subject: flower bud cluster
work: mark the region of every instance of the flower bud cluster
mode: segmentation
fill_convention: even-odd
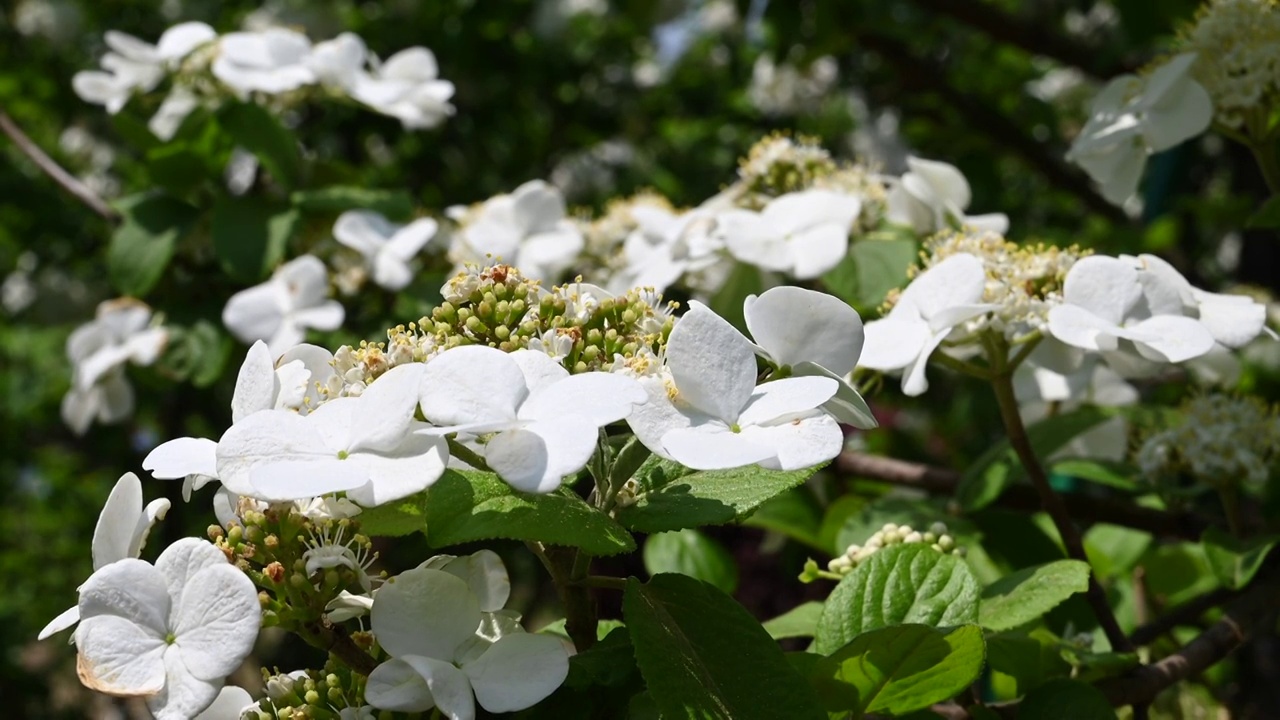
[[[1280,6],[1273,0],[1212,0],[1201,7],[1194,22],[1182,31],[1178,52],[1194,51],[1199,55],[1189,72],[1207,90],[1212,100],[1216,119],[1224,125],[1252,134],[1266,129],[1266,119],[1280,101],[1280,54],[1275,49],[1280,46]]]
[[[823,148],[815,138],[803,137],[793,138],[783,133],[775,133],[766,136],[753,145],[746,157],[740,160],[738,175],[745,191],[751,195],[775,197],[813,187],[817,180],[836,171],[837,165],[827,150]]]
[[[910,278],[958,253],[971,254],[982,261],[987,276],[981,303],[997,306],[992,311],[969,320],[963,327],[971,334],[989,328],[1002,333],[1011,341],[1047,327],[1049,309],[1063,302],[1063,284],[1068,271],[1081,258],[1092,253],[1075,245],[1064,248],[1038,243],[1020,244],[1007,240],[1001,233],[966,227],[959,230],[943,230],[924,241],[919,264],[909,271]],[[893,294],[885,303],[890,308],[898,295]]]
[[[249,710],[246,717],[262,720],[299,720],[317,718],[356,718],[375,717],[367,706],[360,705],[359,700],[363,695],[364,678],[337,662],[330,662],[321,670],[300,670],[287,673],[262,671],[266,695],[257,707]]]
[[[947,526],[941,522],[933,522],[926,531],[920,532],[908,525],[886,524],[863,544],[851,544],[844,553],[828,562],[827,568],[829,572],[839,575],[845,575],[883,548],[901,544],[923,544],[940,553],[963,557],[966,553],[966,549],[958,545],[955,540],[948,532]]]
[[[1143,441],[1136,454],[1136,460],[1144,477],[1158,486],[1174,487],[1180,479],[1188,477],[1197,482],[1218,489],[1241,487],[1255,493],[1261,491],[1270,477],[1270,468],[1280,454],[1280,411],[1257,398],[1233,396],[1215,393],[1196,396],[1182,407],[1183,420],[1179,425],[1152,434]]]

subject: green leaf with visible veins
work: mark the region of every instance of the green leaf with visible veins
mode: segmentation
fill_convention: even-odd
[[[633,578],[628,581],[623,600],[623,613],[635,650],[636,661],[663,719],[772,720],[779,718],[806,720],[824,718],[812,691],[757,620],[730,597],[709,584],[678,574],[659,574],[644,584]]]
[[[755,465],[716,471],[694,471],[668,460],[652,455],[635,474],[640,486],[634,503],[622,509],[617,515],[619,522],[631,530],[652,533],[728,523],[744,519],[763,503],[801,484],[816,472],[821,466],[792,471],[768,470]]]
[[[783,614],[763,623],[764,629],[776,640],[781,639],[803,637],[812,637],[815,633],[823,608],[823,603],[815,601],[811,601],[802,604]]]
[[[1074,594],[1087,591],[1090,572],[1089,564],[1076,560],[1061,560],[1021,570],[1000,579],[984,589],[979,610],[979,624],[994,631],[1010,629],[1039,618]]]
[[[627,531],[611,518],[595,509],[566,487],[543,495],[518,492],[493,473],[448,470],[425,494],[422,504],[428,542],[437,548],[479,540],[501,538],[542,542],[553,545],[578,547],[593,555],[612,555],[636,550],[635,541]]]
[[[927,708],[932,704],[945,701],[963,691],[980,676],[985,660],[985,647],[981,629],[975,625],[965,625],[945,632],[925,625],[905,624],[864,633],[817,665],[813,671],[823,680],[852,686],[856,693],[823,693],[829,711],[877,712],[900,715]]]
[[[840,582],[827,599],[818,625],[814,649],[821,654],[830,654],[864,633],[881,628],[908,623],[917,623],[932,626],[953,626],[977,621],[980,589],[968,567],[960,558],[938,552],[922,544],[905,544],[881,549],[862,562]]]

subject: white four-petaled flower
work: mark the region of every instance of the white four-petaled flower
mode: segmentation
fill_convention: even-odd
[[[457,262],[476,262],[487,263],[499,258],[506,263],[519,268],[527,278],[544,281],[554,280],[573,264],[584,246],[585,241],[579,229],[567,218],[564,197],[558,189],[540,180],[534,180],[523,184],[510,194],[491,197],[476,211],[476,216],[456,234],[452,254]]]
[[[1004,214],[966,215],[965,211],[971,200],[971,190],[967,181],[957,168],[947,163],[908,156],[907,161],[909,169],[890,190],[886,199],[886,216],[891,222],[911,226],[918,234],[925,235],[948,228],[953,224],[1004,233],[1008,226],[1008,219]]]
[[[243,342],[251,343],[257,340],[265,340],[272,355],[279,355],[304,340],[306,329],[333,330],[341,326],[345,311],[337,300],[328,299],[328,276],[323,262],[311,255],[304,255],[280,266],[268,281],[232,295],[223,311],[222,319],[229,331]]]
[[[455,111],[449,101],[455,90],[453,83],[439,78],[438,65],[434,54],[426,47],[411,47],[396,53],[368,73],[360,73],[353,79],[350,91],[353,98],[379,112],[399,119],[406,130],[434,127]]]
[[[352,210],[339,216],[333,229],[334,237],[342,244],[361,254],[376,284],[388,290],[397,291],[406,287],[413,280],[409,263],[435,235],[438,227],[435,219],[421,218],[407,225],[399,225],[391,222],[379,213],[363,210]]]
[[[782,195],[772,200],[758,213],[750,210],[730,210],[719,215],[716,235],[722,239],[730,253],[739,260],[769,270],[786,273],[798,279],[816,278],[836,266],[846,255],[850,227],[861,211],[861,201],[858,197],[828,190],[816,189]]]
[[[134,408],[134,393],[122,369],[126,362],[146,366],[156,361],[168,338],[166,329],[151,326],[152,310],[140,301],[123,298],[100,303],[94,320],[76,329],[67,340],[67,355],[73,366],[72,385],[62,402],[61,411],[63,420],[76,434],[83,434],[94,419],[104,423],[116,422],[128,416]]]

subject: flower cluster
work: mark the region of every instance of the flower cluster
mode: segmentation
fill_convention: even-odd
[[[1201,6],[1194,22],[1181,32],[1179,49],[1198,54],[1190,73],[1207,91],[1212,100],[1216,121],[1261,140],[1265,134],[1267,118],[1280,100],[1280,59],[1274,49],[1280,44],[1280,7],[1271,0],[1213,0]]]
[[[1240,487],[1254,493],[1261,492],[1269,480],[1272,465],[1280,451],[1280,419],[1277,408],[1256,399],[1215,393],[1195,396],[1184,404],[1179,425],[1153,433],[1144,440],[1136,453],[1136,461],[1144,476],[1155,485],[1172,489],[1185,477],[1205,486],[1218,489]]]
[[[73,369],[71,387],[64,397],[61,408],[63,420],[76,434],[83,434],[94,420],[104,423],[114,422],[130,415],[134,406],[134,392],[124,373],[125,364],[150,365],[157,360],[168,339],[168,331],[153,324],[152,309],[137,300],[122,298],[100,304],[94,320],[76,329],[67,340],[66,351]]]
[[[433,128],[452,113],[453,84],[439,79],[435,56],[423,46],[402,50],[383,61],[370,52],[359,37],[349,32],[316,44],[295,30],[279,27],[252,32],[234,32],[221,35],[205,23],[187,22],[170,27],[154,45],[122,32],[110,31],[105,35],[109,50],[100,60],[101,70],[83,71],[73,78],[73,88],[83,100],[104,106],[112,114],[119,112],[135,94],[149,94],[168,79],[171,90],[149,122],[150,129],[163,140],[172,138],[187,115],[200,106],[215,106],[229,97],[247,98],[254,94],[271,98],[278,104],[296,102],[308,94],[349,98],[375,111],[399,119],[406,129]]]
[[[828,562],[828,571],[838,575],[847,574],[878,551],[886,547],[901,544],[923,544],[940,553],[964,557],[966,551],[963,546],[959,546],[949,533],[945,523],[933,522],[925,532],[915,531],[911,526],[888,523],[866,540],[864,544],[852,544],[847,547],[844,553]]]

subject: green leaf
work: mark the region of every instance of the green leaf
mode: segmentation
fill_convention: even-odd
[[[997,499],[1004,490],[1025,476],[1021,462],[1007,440],[1003,440],[984,453],[964,474],[957,490],[957,496],[966,512],[981,509]],[[1035,455],[1042,460],[1064,446],[1074,438],[1110,418],[1114,413],[1103,408],[1089,406],[1072,412],[1050,417],[1029,427],[1027,435]]]
[[[1239,539],[1218,528],[1210,528],[1204,532],[1201,538],[1206,558],[1214,574],[1225,587],[1232,589],[1240,589],[1249,583],[1255,575],[1270,552],[1276,546],[1278,538],[1273,535],[1247,539]]]
[[[468,542],[498,538],[538,541],[554,545],[578,547],[594,556],[612,555],[635,550],[635,541],[628,532],[609,517],[593,508],[567,488],[541,495],[523,493],[515,490],[492,473],[449,470],[426,493],[424,508],[428,543],[437,548]]]
[[[814,649],[821,654],[829,654],[849,643],[861,634],[880,628],[907,623],[916,623],[933,626],[951,626],[976,622],[978,616],[979,586],[964,561],[954,556],[940,553],[922,544],[890,546],[874,553],[843,578],[827,599],[818,627]]]
[[[628,678],[636,669],[633,650],[628,629],[620,627],[613,629],[592,648],[574,655],[570,659],[569,674],[565,681],[565,686],[576,689],[585,689],[593,687],[617,687],[625,683]]]
[[[370,508],[364,508],[358,517],[361,532],[367,536],[386,537],[399,537],[426,530],[426,504],[430,489],[407,497]]]
[[[680,574],[660,574],[644,584],[632,578],[624,592],[623,611],[631,636],[640,670],[663,718],[670,720],[682,719],[769,720],[776,718],[816,719],[824,717],[807,685],[765,630],[741,605],[711,585]]]
[[[988,664],[993,671],[1009,676],[1016,684],[1017,695],[1022,695],[1050,679],[1068,675],[1072,667],[1061,657],[1058,638],[1042,628],[1026,633],[999,633],[986,638]]]
[[[799,485],[816,472],[820,466],[792,471],[767,470],[754,465],[726,470],[694,472],[674,462],[653,456],[635,473],[640,485],[635,503],[617,513],[618,522],[635,531],[652,533],[733,522],[745,518],[764,502]]]
[[[1271,229],[1280,228],[1280,195],[1275,195],[1270,198],[1246,220],[1245,227],[1252,229]]]
[[[1063,678],[1059,678],[1047,682],[1028,693],[1019,704],[1018,716],[1040,720],[1114,720],[1116,713],[1100,690],[1084,682]]]
[[[1088,561],[1099,578],[1109,578],[1129,574],[1137,562],[1152,543],[1152,536],[1148,533],[1121,526],[1099,523],[1091,526],[1084,536],[1084,543]]]
[[[753,513],[743,521],[744,525],[779,533],[805,544],[821,552],[828,553],[829,549],[822,541],[818,532],[821,519],[820,509],[805,487],[797,487],[765,502]]]
[[[365,188],[356,186],[331,186],[323,188],[297,191],[292,194],[291,199],[294,205],[305,212],[328,213],[339,213],[349,210],[370,210],[384,215],[393,220],[403,220],[413,213],[413,198],[407,191]]]
[[[731,554],[719,543],[694,529],[686,529],[678,531],[649,535],[644,547],[643,558],[646,570],[651,576],[663,573],[680,573],[709,583],[726,593],[734,593],[738,582],[737,566]]]
[[[906,283],[908,269],[917,259],[917,245],[913,239],[881,240],[869,239],[853,243],[848,256],[854,263],[857,286],[856,300],[864,307],[875,307],[883,302],[888,292]]]
[[[823,603],[815,601],[811,601],[802,604],[783,614],[764,623],[765,630],[776,640],[803,637],[813,637],[815,633],[823,608]]]
[[[187,379],[197,387],[207,387],[220,379],[230,355],[232,341],[219,327],[205,320],[200,320],[189,328],[170,324],[170,335],[166,352],[163,357],[164,369],[178,379]]]
[[[830,656],[827,663],[819,664],[818,672],[827,669],[834,680],[850,685],[856,690],[857,700],[854,706],[826,706],[829,711],[851,710],[856,713],[876,712],[900,715],[926,708],[935,703],[947,700],[963,691],[979,677],[985,660],[985,649],[981,629],[975,625],[965,625],[946,632],[928,626],[908,624],[866,632]]]
[[[253,196],[240,197],[221,197],[214,204],[212,230],[214,251],[225,271],[234,279],[244,282],[257,282],[283,259],[287,245],[297,228],[300,213],[292,207]]]
[[[294,187],[299,183],[301,172],[301,157],[293,133],[282,126],[274,114],[255,103],[231,103],[221,109],[218,115],[219,124],[241,147],[254,154],[277,182],[286,187]]]
[[[1059,461],[1053,464],[1050,471],[1051,475],[1058,475],[1081,479],[1122,490],[1131,492],[1139,489],[1142,485],[1136,480],[1137,470],[1131,464],[1121,462],[1079,459]]]
[[[1062,560],[1020,570],[1000,579],[983,590],[979,611],[979,621],[982,626],[994,630],[1010,629],[1039,618],[1074,594],[1087,591],[1090,569],[1086,563],[1076,560]]]
[[[177,243],[191,228],[200,214],[196,208],[169,195],[146,193],[125,198],[115,204],[124,220],[114,232],[107,248],[107,272],[112,284],[121,294],[139,297],[145,296],[161,278],[173,255]]]

